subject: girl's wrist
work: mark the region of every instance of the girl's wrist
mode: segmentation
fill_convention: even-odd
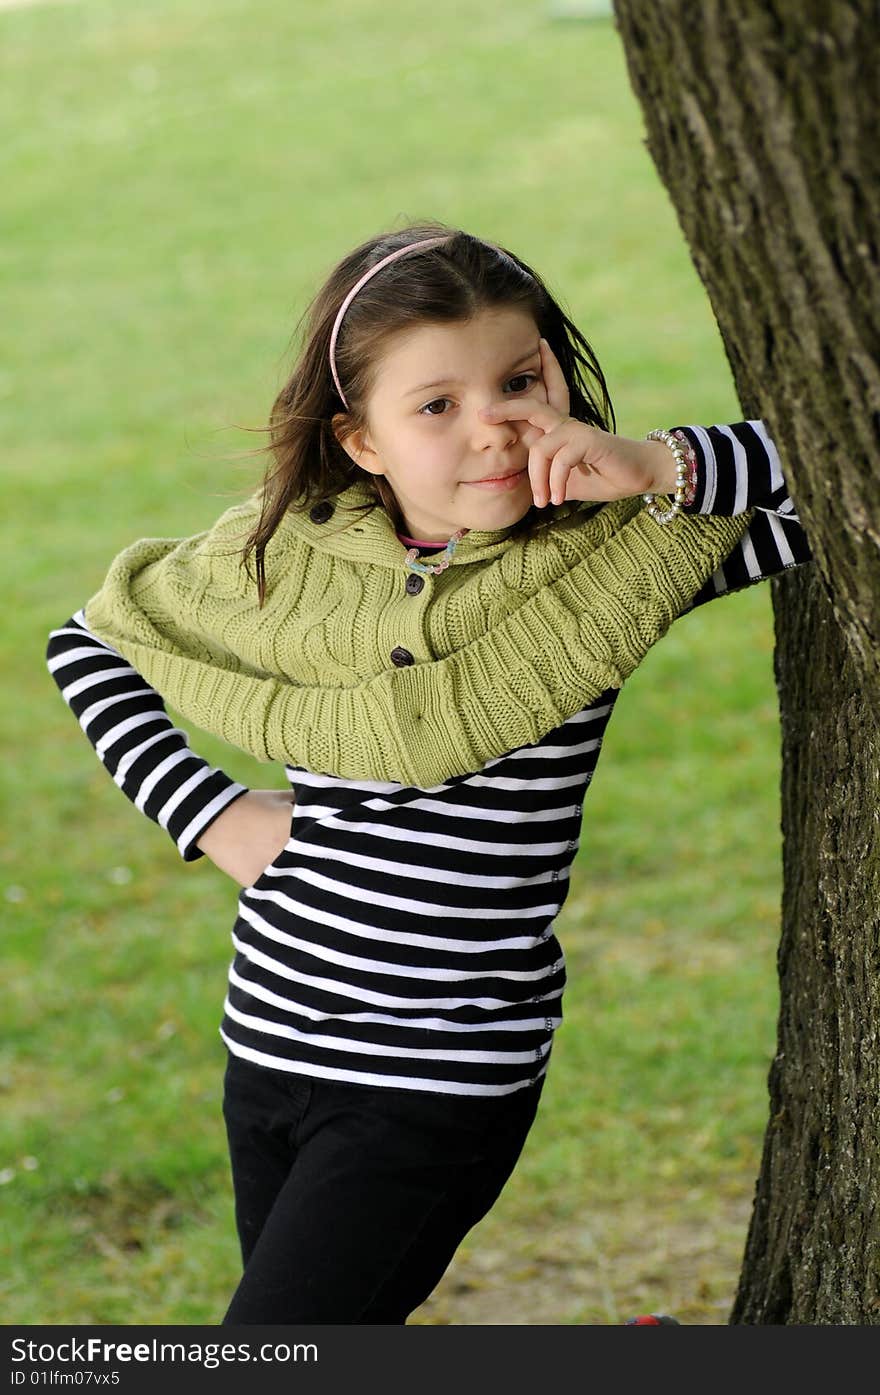
[[[650,452],[647,468],[650,482],[646,484],[644,492],[667,494],[675,494],[677,461],[669,447],[659,440],[652,440],[644,443],[646,451]]]
[[[662,458],[658,452],[656,459],[659,463],[654,474],[654,481],[645,492],[666,494],[672,497],[676,495],[678,461],[668,442],[651,438],[648,443],[664,452]],[[692,443],[682,429],[676,429],[669,433],[681,448],[683,454],[682,459],[685,465],[684,490],[681,502],[686,508],[694,503],[698,485],[698,462]]]

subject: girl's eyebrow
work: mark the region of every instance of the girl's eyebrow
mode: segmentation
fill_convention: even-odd
[[[434,388],[458,383],[460,380],[452,378],[447,378],[419,385],[402,394],[403,398]],[[526,361],[539,354],[541,345],[537,345],[516,359],[510,366],[509,372],[518,367]]]

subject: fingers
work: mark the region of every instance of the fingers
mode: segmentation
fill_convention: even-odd
[[[559,504],[565,502],[567,497],[587,497],[580,491],[574,496],[569,496],[568,485],[573,470],[582,463],[582,457],[576,446],[568,442],[551,451],[549,456],[543,450],[530,454],[529,473],[534,501],[537,507],[545,507],[548,503]]]
[[[487,421],[523,420],[547,433],[560,424],[560,413],[547,403],[541,402],[532,397],[525,396],[520,398],[513,398],[480,408],[480,416]]]
[[[594,439],[602,434],[594,429],[569,417],[561,421],[554,430],[546,434],[529,448],[528,467],[533,497],[538,508],[550,503],[559,504],[572,497],[588,499],[599,496],[585,490],[587,476],[593,476],[591,457]],[[569,484],[569,478],[574,467],[579,467],[578,477]],[[572,494],[573,487],[578,493]]]
[[[558,503],[564,499],[566,483],[569,473],[580,456],[572,447],[571,442],[560,438],[556,433],[546,436],[529,451],[528,469],[534,502],[537,507],[545,507],[549,502]]]
[[[551,502],[555,504],[560,504],[566,500],[567,486],[571,474],[579,462],[579,455],[570,445],[556,452],[550,464],[549,479],[549,487]]]
[[[504,399],[480,410],[480,415],[487,421],[515,420],[526,421],[545,432],[550,431],[568,416],[570,407],[570,394],[562,369],[547,340],[543,336],[540,340],[541,368],[544,390],[547,395],[546,403],[531,395],[516,398]]]
[[[560,364],[546,339],[542,337],[540,341],[540,347],[542,366],[542,374],[549,404],[563,416],[568,416],[570,408],[570,396],[568,386]]]

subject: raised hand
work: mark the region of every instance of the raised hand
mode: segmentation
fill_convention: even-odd
[[[570,395],[560,364],[546,340],[541,338],[542,379],[546,398],[529,395],[507,397],[480,410],[486,421],[516,420],[528,424],[520,430],[520,438],[529,449],[528,468],[534,503],[539,507],[571,500],[607,501],[646,492],[672,492],[675,487],[675,458],[666,446],[660,441],[638,441],[609,433],[575,420],[569,415]]]

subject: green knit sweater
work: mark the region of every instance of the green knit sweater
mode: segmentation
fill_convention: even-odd
[[[366,514],[351,509],[372,497],[359,481],[334,498],[331,518],[317,523],[308,512],[289,512],[265,549],[266,603],[259,609],[255,586],[240,564],[240,547],[259,515],[259,495],[226,511],[210,529],[185,539],[140,539],[114,558],[102,587],[84,607],[88,626],[113,647],[186,719],[259,758],[353,779],[378,779],[429,788],[522,745],[535,743],[610,687],[621,687],[650,647],[686,607],[749,525],[753,510],[731,518],[679,514],[668,526],[651,519],[638,496],[600,505],[564,504],[532,535],[512,539],[509,529],[470,532],[459,542],[447,570],[414,583],[389,515],[379,507]]]

